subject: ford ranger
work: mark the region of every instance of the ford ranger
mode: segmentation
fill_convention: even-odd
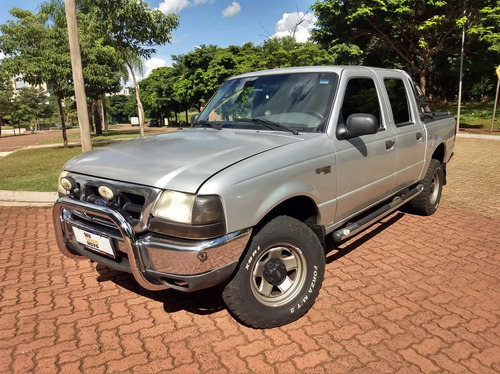
[[[341,243],[400,207],[419,215],[432,215],[438,207],[446,177],[446,165],[452,156],[456,132],[454,118],[447,113],[432,113],[409,75],[402,71],[363,67],[330,66],[290,68],[248,73],[230,79],[222,85],[189,129],[114,144],[85,153],[67,162],[59,179],[59,198],[52,210],[59,251],[72,258],[86,258],[132,275],[141,286],[149,290],[173,289],[183,291],[193,291],[219,285],[225,305],[240,322],[256,328],[268,328],[290,323],[305,314],[312,306],[319,292],[325,272],[326,242]]]

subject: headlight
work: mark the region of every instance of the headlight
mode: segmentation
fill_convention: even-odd
[[[153,218],[150,223],[150,229],[157,232],[187,238],[211,238],[225,234],[225,225],[223,208],[221,198],[215,195],[210,195],[200,196],[172,191],[164,191],[158,199],[152,211]]]
[[[70,173],[66,171],[62,171],[59,176],[58,179],[58,191],[59,195],[64,196],[68,195],[67,194],[67,190],[66,187],[70,187],[67,184],[67,177],[69,174]],[[63,180],[64,178],[64,182]]]
[[[172,191],[164,191],[158,200],[153,211],[153,216],[176,222],[191,224],[192,222],[192,217],[193,207],[196,196],[188,194]]]

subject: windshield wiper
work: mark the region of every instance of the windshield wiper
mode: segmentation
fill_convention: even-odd
[[[217,130],[221,130],[222,128],[222,124],[216,124],[212,122],[204,120],[200,120],[202,121],[198,121],[194,123],[193,122],[193,126],[199,125],[204,126],[208,126],[212,128]]]
[[[235,121],[250,122],[258,123],[262,124],[268,128],[271,129],[277,129],[290,132],[295,135],[299,135],[299,133],[295,130],[288,127],[277,122],[269,120],[259,117],[249,119],[245,118],[235,118]]]

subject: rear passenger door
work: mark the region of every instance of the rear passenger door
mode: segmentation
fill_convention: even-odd
[[[337,203],[336,222],[343,220],[379,201],[388,195],[392,189],[393,185],[397,154],[395,150],[395,135],[391,127],[387,127],[387,113],[383,109],[381,94],[383,90],[374,73],[365,69],[362,74],[356,71],[345,71],[342,76],[337,103],[333,118],[337,117],[335,129],[329,129],[337,159]],[[379,130],[376,134],[365,135],[341,140],[337,135],[337,129],[344,124],[348,117],[355,113],[366,113],[374,115],[378,120],[380,125]]]
[[[410,107],[416,103],[410,101],[408,94],[412,88],[408,79],[400,74],[393,72],[386,72],[383,77],[383,81],[387,96],[389,112],[388,125],[393,128],[396,136],[396,146],[398,154],[396,165],[396,171],[393,190],[395,192],[417,181],[424,166],[426,137],[426,133],[422,123],[419,118],[414,118],[414,113],[417,113],[415,108]]]

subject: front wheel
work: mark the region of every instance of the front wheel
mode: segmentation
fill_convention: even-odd
[[[423,181],[424,189],[420,195],[411,200],[408,204],[409,211],[416,214],[426,216],[432,215],[437,209],[440,202],[444,180],[444,174],[441,162],[435,159],[432,159]]]
[[[235,275],[225,287],[222,294],[225,303],[234,316],[242,322],[254,328],[270,328],[280,326],[295,321],[307,312],[314,303],[324,278],[325,256],[323,248],[318,238],[308,226],[293,218],[286,216],[279,216],[268,223],[252,238],[248,249]]]

